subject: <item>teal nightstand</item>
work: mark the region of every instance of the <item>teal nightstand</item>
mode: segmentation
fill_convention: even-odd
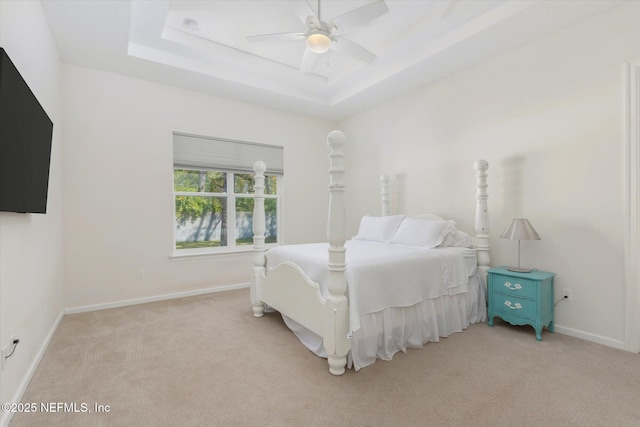
[[[504,267],[488,269],[488,325],[493,327],[493,320],[495,316],[499,316],[505,321],[515,325],[532,325],[536,332],[536,340],[541,341],[542,327],[547,327],[549,332],[553,333],[554,310],[553,295],[554,273],[535,270],[528,273],[513,272]]]

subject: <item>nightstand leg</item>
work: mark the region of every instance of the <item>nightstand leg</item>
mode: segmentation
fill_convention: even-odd
[[[492,327],[494,323],[494,317],[492,316],[491,315],[488,319],[488,326]]]
[[[541,332],[542,334],[542,327],[538,328],[535,328],[536,335],[536,339],[537,341],[541,341],[542,339]]]

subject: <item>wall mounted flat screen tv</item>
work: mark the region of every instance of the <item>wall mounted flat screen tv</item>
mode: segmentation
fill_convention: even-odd
[[[53,124],[44,110],[8,56],[4,49],[0,47],[0,211],[27,213],[46,213]]]

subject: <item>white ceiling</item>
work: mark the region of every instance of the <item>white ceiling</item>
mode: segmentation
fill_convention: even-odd
[[[299,68],[305,49],[305,40],[248,42],[246,36],[285,32],[306,32],[306,25],[300,20],[317,8],[316,0],[261,0],[257,1],[151,0],[43,0],[43,7],[59,52],[65,62],[181,87],[197,91],[337,121],[371,106],[410,91],[496,55],[544,36],[617,5],[621,0],[386,0],[389,12],[345,34],[346,38],[376,54],[374,61],[366,62],[332,51],[320,55],[311,73],[300,73]],[[326,22],[375,0],[325,0],[321,2],[321,19]]]

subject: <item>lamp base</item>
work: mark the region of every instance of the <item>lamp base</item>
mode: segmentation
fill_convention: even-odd
[[[507,270],[515,272],[528,273],[533,271],[534,269],[521,268],[517,267],[507,267]]]

